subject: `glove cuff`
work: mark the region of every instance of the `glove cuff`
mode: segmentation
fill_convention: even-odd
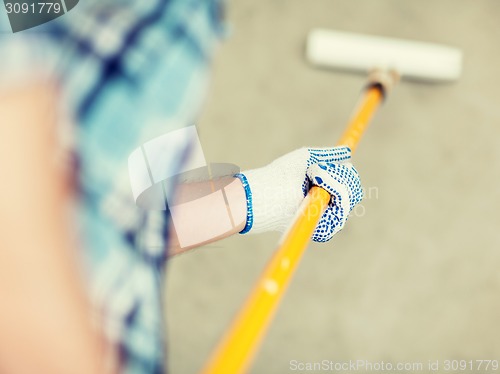
[[[239,173],[234,176],[240,180],[245,192],[246,197],[247,213],[246,224],[242,231],[238,232],[241,234],[244,234],[249,232],[252,228],[254,219],[253,218],[252,193],[252,192],[247,178],[243,173]]]
[[[300,187],[294,188],[292,192],[288,191],[282,184],[281,181],[285,180],[286,170],[276,170],[265,167],[246,171],[237,176],[242,182],[247,198],[247,222],[245,228],[239,233],[261,233],[271,231],[285,231],[292,219],[300,202],[303,198],[303,194]],[[297,204],[289,202],[299,202]]]

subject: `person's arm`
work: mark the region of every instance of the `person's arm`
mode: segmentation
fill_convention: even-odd
[[[344,225],[351,210],[362,198],[362,191],[358,173],[350,163],[351,151],[346,146],[332,148],[302,148],[289,153],[275,160],[265,167],[239,173],[236,178],[228,177],[215,180],[178,186],[178,194],[177,204],[169,206],[172,218],[174,238],[171,242],[170,255],[227,237],[235,233],[256,233],[274,230],[284,232],[292,221],[300,204],[312,185],[320,186],[330,193],[332,200],[323,214],[311,239],[320,243],[330,240]]]
[[[245,191],[240,180],[234,177],[226,177],[210,181],[178,185],[177,191],[177,203],[170,207],[172,221],[169,254],[174,255],[196,247],[220,240],[242,231],[246,224],[247,213],[246,196]]]
[[[55,155],[56,94],[48,84],[40,83],[0,92],[0,293],[2,300],[0,304],[0,372],[5,374],[44,373],[56,374],[79,373],[85,374],[102,373],[102,341],[91,325],[91,310],[82,285],[76,261],[75,250],[71,244],[64,217],[64,184],[62,175],[56,168]]]

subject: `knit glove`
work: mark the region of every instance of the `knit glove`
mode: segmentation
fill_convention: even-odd
[[[247,219],[245,228],[240,233],[258,233],[268,231],[285,231],[290,224],[302,201],[312,185],[320,186],[329,192],[332,197],[315,230],[312,239],[318,242],[325,242],[329,240],[339,231],[343,228],[349,213],[362,198],[362,191],[358,173],[349,161],[352,156],[349,147],[335,147],[333,148],[302,148],[282,156],[263,168],[246,171],[236,175],[241,180],[246,193],[247,203]]]

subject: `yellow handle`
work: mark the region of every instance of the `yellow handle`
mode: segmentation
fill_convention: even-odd
[[[276,252],[267,266],[237,317],[202,372],[204,374],[235,374],[244,373],[248,367],[285,291],[314,231],[317,224],[331,198],[328,192],[318,187],[312,187],[300,207],[293,225],[283,237]],[[383,97],[381,89],[378,85],[373,85],[367,89],[360,104],[348,126],[339,141],[337,145],[347,145],[354,152],[361,137]]]

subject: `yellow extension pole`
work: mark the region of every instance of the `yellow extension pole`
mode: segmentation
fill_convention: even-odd
[[[300,207],[293,225],[283,237],[276,251],[240,312],[203,370],[202,374],[238,374],[246,372],[283,295],[300,260],[308,244],[313,232],[331,197],[325,190],[318,187],[312,187]],[[375,84],[368,87],[354,115],[337,144],[349,146],[354,153],[360,139],[383,98],[383,93],[380,85]]]

